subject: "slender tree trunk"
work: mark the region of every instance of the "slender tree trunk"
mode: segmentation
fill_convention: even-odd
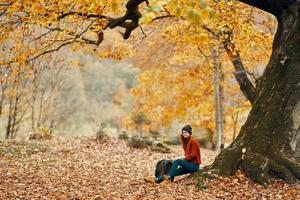
[[[221,107],[221,100],[220,89],[219,70],[218,53],[216,49],[212,48],[211,51],[212,51],[213,61],[213,68],[214,74],[213,76],[215,101],[215,112],[216,134],[215,141],[216,147],[215,145],[215,150],[219,150],[221,149],[222,139],[222,126]]]
[[[7,123],[6,128],[6,132],[5,139],[9,139],[11,134],[11,130],[12,116],[12,97],[10,97],[9,100],[9,109]]]
[[[46,92],[46,88],[43,88],[41,92],[41,95],[39,103],[39,110],[37,119],[37,123],[36,128],[38,128],[42,125],[41,122],[42,115],[44,111],[43,108],[44,110],[44,97]]]
[[[6,97],[5,92],[7,89],[7,84],[8,84],[7,82],[9,75],[7,75],[7,71],[9,67],[7,65],[4,71],[5,72],[2,72],[1,76],[4,76],[0,78],[1,82],[1,90],[0,105],[0,117],[1,117],[3,110],[4,104]]]
[[[36,73],[34,73],[34,77],[32,81],[32,86],[33,86],[32,90],[31,99],[31,125],[32,131],[34,131],[36,127],[35,114],[35,108],[37,96],[38,87],[37,82],[37,77]]]
[[[210,168],[217,173],[225,175],[233,175],[238,168],[241,168],[249,177],[255,181],[265,185],[270,181],[273,176],[280,177],[288,183],[293,183],[300,178],[300,165],[299,160],[295,156],[299,148],[300,128],[300,10],[300,2],[295,0],[293,1],[277,1],[273,4],[268,1],[257,1],[243,0],[247,3],[275,14],[278,20],[278,28],[274,39],[273,50],[270,60],[260,81],[256,97],[251,111],[236,140],[227,148],[220,153]]]
[[[12,118],[11,129],[11,139],[13,139],[16,135],[16,133],[14,131],[16,130],[15,127],[17,124],[18,107],[19,102],[19,98],[18,93],[15,99],[15,102],[13,110]]]
[[[16,88],[15,86],[16,92],[16,96],[14,98],[14,104],[12,113],[11,128],[10,135],[11,133],[11,139],[13,139],[16,135],[16,133],[14,131],[16,130],[15,127],[17,123],[17,118],[18,112],[19,102],[21,95],[20,97],[19,91],[20,83],[16,83]],[[19,74],[16,78],[16,80],[20,81],[20,77]]]
[[[1,90],[0,105],[0,116],[1,118],[4,103],[5,97],[5,89],[6,91],[4,84],[5,83],[1,83]]]
[[[224,119],[225,113],[224,115],[225,107],[225,100],[224,85],[224,73],[223,68],[221,63],[219,63],[219,68],[220,82],[219,86],[220,94],[220,111],[221,129],[221,134],[222,132],[221,141],[221,149],[224,149],[225,145],[225,134],[224,130],[225,118]]]

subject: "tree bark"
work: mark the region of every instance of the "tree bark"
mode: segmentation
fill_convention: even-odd
[[[237,129],[237,125],[239,117],[239,111],[237,111],[237,113],[233,116],[231,116],[234,123],[234,127],[232,141],[234,141],[236,137]]]
[[[221,149],[224,149],[225,145],[225,142],[226,138],[224,133],[225,127],[224,129],[225,119],[225,101],[224,84],[224,74],[223,67],[221,63],[219,63],[219,68],[220,74],[219,72],[220,78],[219,76],[220,82],[220,93],[221,109],[221,128],[222,136],[221,145]]]
[[[216,129],[215,141],[216,147],[215,145],[215,150],[217,150],[217,151],[222,149],[222,137],[223,133],[222,126],[223,121],[222,120],[222,113],[221,104],[220,85],[220,79],[219,81],[220,76],[218,56],[218,51],[212,47],[211,50],[213,58],[213,78],[214,86],[215,106],[215,131]]]
[[[293,1],[274,1],[274,5],[269,1],[252,1],[241,1],[260,8],[276,15],[278,22],[278,28],[274,39],[272,55],[259,84],[259,90],[251,111],[246,122],[242,127],[239,135],[233,143],[219,154],[209,169],[222,175],[233,175],[238,168],[242,169],[249,178],[263,185],[267,185],[273,177],[278,177],[289,183],[293,183],[300,179],[300,164],[299,159],[295,155],[299,151],[300,133],[300,2],[295,0]]]
[[[9,69],[9,68],[8,64],[2,73],[0,70],[0,74],[2,77],[0,79],[1,97],[0,95],[0,118],[2,115],[2,113],[4,105],[5,99],[7,98],[5,94],[5,92],[7,89],[7,85],[8,75],[6,74],[8,69]]]

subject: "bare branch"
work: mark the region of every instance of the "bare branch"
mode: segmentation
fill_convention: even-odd
[[[27,60],[27,62],[29,62],[38,58],[46,54],[54,52],[59,50],[63,47],[68,45],[74,42],[74,40],[70,41],[64,43],[57,47],[57,48],[45,51],[38,55]]]
[[[207,62],[209,62],[209,58],[208,60],[209,56],[208,56],[201,50],[200,46],[199,46],[197,47],[199,51],[201,54],[202,55],[204,56]]]
[[[89,44],[93,44],[97,46],[103,41],[104,37],[104,35],[102,31],[100,31],[97,36],[97,40],[96,41],[88,39],[88,38],[83,37],[81,38],[84,42],[85,40],[85,43]]]
[[[88,19],[91,18],[105,19],[110,20],[111,18],[107,16],[103,15],[95,14],[90,14],[77,12],[71,11],[72,12],[65,13],[59,16],[58,15],[58,20],[59,20],[71,15],[76,15],[88,18]]]
[[[31,42],[38,40],[52,32],[54,30],[49,30],[49,31],[35,38],[30,41]]]
[[[142,27],[140,26],[139,26],[144,36],[143,38],[146,38],[147,36]]]
[[[162,15],[164,16],[159,16],[153,19],[152,22],[160,19],[167,18],[173,18],[176,16],[172,15]]]
[[[3,6],[7,7],[13,4],[15,2],[11,2],[9,3],[1,3],[0,6]]]
[[[0,13],[0,16],[4,15],[7,11],[8,10],[4,10],[4,11]]]
[[[63,47],[73,43],[76,42],[77,39],[79,38],[92,26],[93,22],[89,25],[89,26],[79,34],[75,35],[75,37],[70,41],[68,41],[58,46],[57,48],[45,51],[36,56],[33,57],[27,60],[27,62],[29,62],[38,58],[46,54],[54,52],[59,50]]]
[[[104,33],[101,31],[100,30],[97,34],[97,40],[92,40],[84,37],[80,38],[86,43],[89,44],[93,44],[98,46],[103,40],[104,38]],[[76,32],[68,31],[67,30],[67,34],[71,36],[74,36],[78,38],[80,37],[80,35],[75,33]],[[66,30],[57,27],[55,28],[51,28],[47,27],[52,31],[57,31],[61,32]]]

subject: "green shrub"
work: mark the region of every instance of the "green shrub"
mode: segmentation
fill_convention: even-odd
[[[104,131],[98,131],[96,134],[96,140],[104,140],[108,139],[108,137],[105,133]]]
[[[180,139],[177,135],[176,137],[173,137],[169,139],[163,141],[163,143],[167,144],[168,145],[180,145],[181,143],[180,144]]]
[[[213,149],[214,144],[213,143],[213,137],[214,133],[211,129],[207,128],[204,128],[206,129],[202,129],[204,130],[202,131],[200,136],[196,137],[198,141],[202,148]]]
[[[143,140],[145,145],[150,146],[152,145],[153,141],[154,140],[149,140],[148,138],[144,138],[141,140]]]
[[[198,141],[202,148],[203,147],[206,145],[206,144],[208,140],[205,138],[200,138],[202,139],[198,139]]]
[[[147,146],[144,140],[135,136],[133,137],[132,137],[127,141],[127,145],[130,147],[137,148],[143,148]]]
[[[156,140],[157,140],[160,135],[159,131],[155,130],[150,130],[149,132],[152,137]]]
[[[153,151],[157,151],[163,153],[170,153],[171,151],[171,150],[168,145],[159,141],[154,141],[151,146],[151,150]]]
[[[214,146],[213,143],[205,138],[201,138],[203,139],[198,139],[199,145],[200,143],[201,148],[212,149],[213,149]]]
[[[118,136],[119,139],[124,140],[128,140],[129,139],[129,135],[126,133],[128,132],[122,131]]]
[[[203,190],[208,189],[208,187],[204,182],[200,181],[198,183],[197,181],[196,187],[201,190]]]
[[[36,141],[32,142],[33,141],[22,142],[24,141],[0,141],[0,156],[6,156],[10,157],[10,156],[14,157],[18,156],[16,157],[22,156],[20,157],[29,156],[35,153],[48,151],[47,150],[46,145],[45,147],[43,143],[40,143]]]
[[[53,138],[52,131],[50,129],[41,127],[39,129],[38,127],[35,131],[34,129],[34,132],[30,134],[29,139],[32,140],[48,140]]]

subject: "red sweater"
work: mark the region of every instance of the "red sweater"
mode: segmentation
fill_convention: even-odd
[[[184,160],[197,164],[201,164],[200,145],[199,147],[198,141],[192,138],[191,139],[191,140],[187,146],[184,150],[184,154],[185,156]]]

